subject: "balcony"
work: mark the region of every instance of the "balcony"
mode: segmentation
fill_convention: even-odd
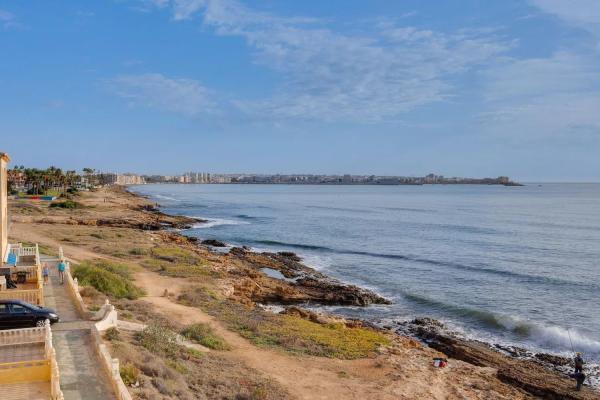
[[[52,334],[48,321],[44,327],[0,331],[0,392],[3,400],[21,399],[26,398],[31,400],[42,399],[63,400],[63,395],[60,389],[58,367],[56,361],[55,351],[52,344]]]
[[[7,258],[0,269],[0,300],[21,300],[34,305],[44,306],[43,284],[40,259],[38,246],[25,247],[21,244],[9,244],[7,254]],[[17,288],[9,288],[9,282],[16,283]]]

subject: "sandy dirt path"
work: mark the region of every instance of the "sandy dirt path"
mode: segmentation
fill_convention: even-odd
[[[373,360],[362,360],[348,361],[295,356],[271,350],[258,348],[237,334],[226,329],[211,316],[196,308],[179,304],[162,295],[167,287],[170,293],[178,294],[185,285],[181,280],[162,276],[151,272],[138,272],[136,276],[136,284],[148,291],[143,300],[152,304],[157,312],[168,315],[172,318],[189,323],[203,322],[208,324],[232,346],[233,350],[221,354],[242,362],[274,379],[300,399],[330,399],[334,398],[357,399],[399,399],[397,395],[382,393],[382,388],[372,383],[379,381],[392,371],[388,368],[376,368]],[[339,378],[341,371],[349,377]],[[360,376],[356,375],[360,369]]]
[[[342,360],[296,355],[257,347],[236,333],[229,331],[218,320],[199,309],[174,302],[171,298],[163,297],[165,289],[176,296],[189,284],[182,279],[167,277],[146,270],[135,273],[136,284],[146,290],[147,294],[142,300],[152,304],[156,312],[185,323],[207,323],[234,348],[230,351],[220,353],[226,357],[229,357],[263,373],[279,383],[298,399],[376,399],[385,400],[412,399],[516,399],[529,397],[511,390],[504,394],[486,391],[472,391],[471,385],[484,385],[496,372],[492,369],[480,368],[458,361],[451,367],[441,370],[432,369],[429,364],[430,359],[422,355],[423,351],[408,352],[399,358],[403,360],[400,364],[379,363],[376,359]]]

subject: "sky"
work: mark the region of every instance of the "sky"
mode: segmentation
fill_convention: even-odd
[[[421,176],[431,172],[444,175],[478,177],[506,175],[521,181],[600,181],[600,0],[327,0],[88,0],[0,0],[0,150],[10,154],[14,164],[41,167],[55,165],[65,169],[89,167],[104,171],[173,174],[189,171],[267,173],[338,173]]]

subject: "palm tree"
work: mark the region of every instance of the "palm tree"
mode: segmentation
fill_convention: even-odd
[[[86,178],[87,184],[93,186],[93,178],[95,170],[96,169],[90,168],[83,168],[83,172],[84,172]]]

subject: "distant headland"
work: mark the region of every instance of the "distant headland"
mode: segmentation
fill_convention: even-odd
[[[445,177],[441,175],[431,174],[422,177],[406,176],[351,175],[350,174],[340,175],[292,174],[215,174],[195,172],[189,172],[179,176],[145,175],[124,174],[130,179],[121,177],[120,181],[134,181],[138,183],[177,183],[200,184],[210,183],[241,184],[299,184],[322,185],[416,185],[439,184],[445,185],[454,184],[522,186],[522,184],[512,181],[509,177],[503,176],[495,178],[479,178]]]

